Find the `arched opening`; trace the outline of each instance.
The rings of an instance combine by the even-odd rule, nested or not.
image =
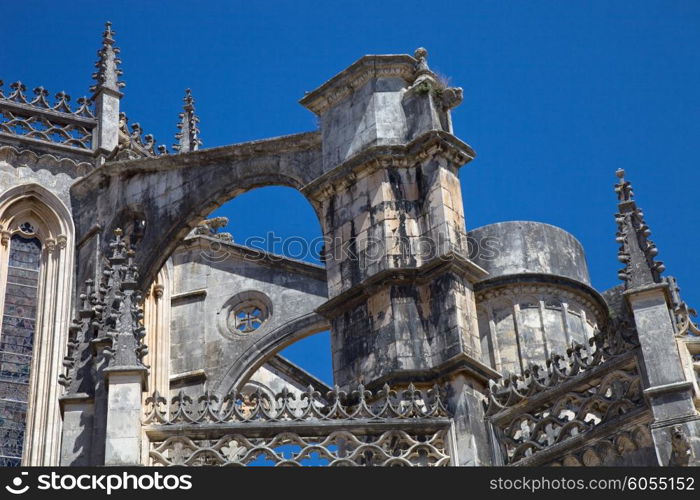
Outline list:
[[[0,330],[0,462],[4,465],[50,465],[58,463],[61,423],[58,405],[60,393],[57,381],[65,351],[70,304],[73,256],[73,224],[67,208],[52,194],[41,186],[30,184],[15,187],[0,196],[0,305],[2,312],[2,326]]]
[[[316,264],[322,264],[321,254],[324,241],[317,215],[307,199],[295,189],[282,186],[269,186],[251,190],[236,197],[217,208],[209,217],[226,217],[230,223],[222,230],[230,233],[235,241],[243,245],[290,258]]]
[[[331,353],[328,322],[316,314],[315,309],[327,300],[327,284],[321,256],[324,242],[316,213],[307,200],[295,189],[276,186],[256,189],[242,194],[220,206],[192,230],[174,250],[147,294],[145,312],[149,353],[145,361],[151,368],[151,393],[155,388],[161,395],[183,391],[194,396],[207,390],[222,394],[234,389],[244,392],[258,390],[273,394],[285,387],[301,390],[309,385],[317,386],[323,391],[332,385]]]
[[[231,222],[225,230],[231,232],[235,241],[239,241],[248,246],[293,259],[301,260],[314,264],[322,264],[324,240],[313,209],[303,197],[294,189],[278,186],[253,190],[230,201],[215,211],[212,216],[226,217]],[[280,350],[278,354],[314,376],[329,385],[333,385],[330,336],[329,329],[305,337]],[[262,218],[260,214],[260,207],[275,207],[271,210],[266,210]]]

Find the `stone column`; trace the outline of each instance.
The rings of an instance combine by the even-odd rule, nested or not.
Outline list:
[[[92,445],[91,440],[94,418],[94,399],[86,394],[72,394],[61,398],[60,402],[63,419],[63,429],[61,442],[60,461],[60,466],[86,466],[93,465],[91,461],[91,453]]]
[[[94,130],[94,138],[95,150],[100,154],[107,154],[113,150],[118,144],[119,119],[120,99],[121,94],[113,91],[106,90],[102,90],[95,96],[95,106],[97,121],[97,126]]]
[[[118,57],[120,50],[115,45],[114,37],[115,33],[111,28],[111,23],[107,22],[105,28],[101,48],[98,52],[99,58],[95,65],[97,71],[92,75],[96,82],[91,88],[94,93],[92,99],[95,104],[95,116],[98,124],[93,133],[93,148],[99,156],[111,153],[118,145],[119,133],[120,100],[123,95],[120,90],[125,84],[118,79],[123,72],[119,68],[120,61]]]
[[[366,56],[300,101],[321,118],[323,175],[303,190],[321,207],[320,219],[327,239],[325,256],[330,300],[317,310],[331,321],[334,377],[337,384],[346,388],[361,383],[375,388],[386,382],[398,386],[412,382],[430,384],[447,382],[454,385],[451,395],[460,420],[458,438],[466,463],[478,464],[474,447],[486,439],[483,419],[476,424],[479,393],[488,378],[499,376],[482,361],[472,284],[488,274],[469,260],[458,169],[474,157],[473,149],[450,134],[449,109],[461,101],[461,89],[445,87],[427,67],[424,49],[417,50],[415,56]]]
[[[145,344],[149,347],[145,363],[150,367],[148,385],[151,392],[157,392],[162,395],[168,395],[170,388],[170,347],[171,285],[169,279],[168,263],[158,274],[156,280],[147,294],[144,304],[144,324],[146,328]]]
[[[108,388],[108,405],[106,427],[105,452],[104,465],[117,465],[122,466],[141,465],[141,438],[142,394],[146,369],[140,369],[128,370],[107,368],[106,373]]]
[[[141,325],[144,318],[142,306],[142,296],[136,288],[138,271],[133,262],[134,251],[127,249],[127,245],[123,238],[121,229],[116,229],[114,238],[110,244],[113,253],[109,259],[110,267],[103,272],[109,276],[104,287],[104,303],[110,313],[105,319],[102,330],[103,334],[111,341],[109,347],[105,349],[109,366],[103,370],[107,393],[106,398],[105,448],[104,465],[141,465],[141,439],[142,393],[147,389],[148,371],[142,360],[148,351],[142,341],[145,336],[145,328]]]

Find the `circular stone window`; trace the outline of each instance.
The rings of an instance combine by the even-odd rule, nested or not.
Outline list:
[[[35,232],[35,230],[33,226],[30,222],[27,221],[25,222],[19,226],[20,231],[24,233],[29,235],[33,235]]]
[[[229,334],[247,335],[262,330],[272,314],[272,305],[270,299],[263,293],[256,291],[246,291],[238,294],[227,301],[220,312],[221,321],[219,326],[223,326],[224,333]]]

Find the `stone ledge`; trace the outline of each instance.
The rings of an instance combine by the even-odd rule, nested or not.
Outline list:
[[[632,297],[638,295],[644,294],[648,294],[655,291],[662,291],[668,303],[671,303],[670,290],[669,284],[666,282],[659,283],[654,283],[646,285],[628,289],[623,291],[623,295],[629,303]]]
[[[202,247],[207,242],[214,243],[231,252],[231,255],[239,258],[244,261],[264,265],[278,269],[284,269],[296,273],[303,274],[319,281],[326,281],[326,270],[325,266],[320,265],[284,256],[253,247],[249,247],[232,241],[228,241],[217,238],[216,235],[196,235],[186,238],[184,241],[185,246],[177,248],[175,253],[190,249],[197,246]]]
[[[205,300],[207,293],[207,289],[199,289],[197,290],[188,291],[177,294],[171,295],[171,303],[183,300],[191,299],[200,300]]]
[[[58,166],[66,170],[75,172],[75,177],[79,177],[87,175],[95,169],[92,163],[92,151],[87,151],[90,161],[81,161],[68,157],[60,157],[55,154],[41,151],[37,152],[32,149],[25,149],[21,147],[7,144],[4,144],[0,146],[0,161],[14,162],[18,162],[18,166],[29,166],[30,168],[36,166]],[[64,146],[61,152],[66,152],[82,154],[82,151]],[[40,146],[45,146],[43,142],[38,141],[30,143]],[[14,135],[11,139],[17,139]],[[67,152],[65,148],[69,148]]]
[[[472,282],[484,278],[487,272],[462,255],[455,252],[450,252],[444,255],[439,256],[417,267],[392,268],[381,271],[367,278],[331,299],[316,309],[317,313],[328,318],[336,317],[363,300],[367,299],[373,294],[377,287],[389,284],[422,284],[432,281],[438,275],[452,271],[456,271],[467,277]]]
[[[475,158],[476,154],[470,146],[453,135],[443,131],[433,130],[421,135],[407,144],[373,146],[359,152],[306,185],[300,191],[307,196],[314,196],[322,199],[341,189],[345,189],[363,175],[368,175],[382,168],[410,168],[425,159],[438,154],[442,154],[459,166],[463,165]]]
[[[171,389],[195,384],[206,381],[207,379],[206,373],[204,369],[199,369],[190,371],[177,374],[171,375],[169,380]]]
[[[491,292],[496,294],[502,291],[506,291],[510,290],[512,286],[518,285],[527,286],[541,285],[554,286],[560,286],[568,289],[577,294],[585,294],[587,295],[580,297],[591,305],[595,304],[598,308],[598,314],[596,319],[601,326],[607,322],[607,316],[609,307],[602,295],[596,290],[590,286],[582,282],[566,277],[558,275],[539,273],[522,273],[518,274],[506,275],[480,281],[474,284],[477,301],[482,301],[487,293]]]
[[[94,397],[87,393],[73,393],[71,394],[66,394],[58,398],[58,400],[61,417],[63,417],[67,405],[95,405]]]
[[[700,415],[685,415],[687,416],[678,417],[654,422],[649,425],[652,430],[666,427],[672,425],[676,425],[696,421],[700,421]]]
[[[684,391],[692,389],[692,382],[685,380],[682,381],[651,387],[644,390],[643,392],[645,396],[653,397],[662,394],[673,392],[677,392]]]

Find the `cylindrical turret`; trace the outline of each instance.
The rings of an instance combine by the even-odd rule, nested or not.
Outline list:
[[[572,342],[584,343],[606,318],[606,306],[599,294],[591,288],[584,251],[578,240],[562,229],[546,224],[528,221],[514,221],[493,224],[469,231],[470,259],[489,272],[489,277],[475,285],[480,334],[485,361],[500,372],[519,373],[531,364],[544,364],[552,354],[563,354]]]

